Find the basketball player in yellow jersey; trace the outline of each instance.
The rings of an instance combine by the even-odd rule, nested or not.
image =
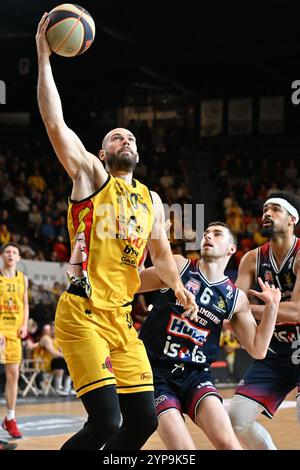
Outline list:
[[[29,314],[27,292],[28,282],[26,277],[23,273],[16,270],[16,266],[20,259],[19,246],[13,243],[9,243],[2,248],[2,255],[3,265],[0,272],[0,363],[5,365],[6,384],[5,387],[5,397],[7,409],[7,414],[1,426],[14,438],[21,438],[22,434],[18,428],[15,416],[15,410],[18,386],[19,368],[22,357],[21,340],[27,336],[28,312]]]
[[[159,276],[167,285],[173,289],[178,300],[186,309],[185,314],[197,317],[198,308],[193,295],[185,289],[180,279],[165,231],[163,206],[159,196],[133,178],[133,171],[139,159],[135,137],[130,131],[120,128],[112,130],[104,137],[98,158],[87,151],[75,133],[68,128],[64,121],[61,101],[53,78],[50,60],[51,53],[45,35],[48,22],[46,13],[40,21],[36,37],[39,69],[38,88],[38,101],[40,110],[49,138],[60,161],[73,181],[73,187],[69,206],[68,223],[72,252],[69,271],[70,287],[60,298],[56,314],[56,336],[62,348],[77,395],[82,401],[88,414],[88,420],[83,429],[64,444],[63,449],[100,449],[105,443],[105,449],[140,449],[157,427],[153,389],[152,371],[142,342],[138,339],[130,314],[133,297],[140,284],[138,269],[146,244]]]

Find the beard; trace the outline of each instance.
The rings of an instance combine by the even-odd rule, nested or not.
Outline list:
[[[110,153],[106,152],[106,162],[108,166],[111,171],[118,171],[133,172],[138,162],[138,153],[134,153],[130,150],[126,148],[126,154],[124,149],[118,151],[118,153]]]
[[[270,225],[264,227],[263,225],[260,231],[260,232],[263,237],[272,238],[274,236],[275,232],[274,227],[274,223],[270,221],[271,222]]]

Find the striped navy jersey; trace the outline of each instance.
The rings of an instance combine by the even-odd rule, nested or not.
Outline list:
[[[168,288],[161,290],[158,300],[146,320],[140,334],[140,338],[144,341],[150,361],[156,363],[166,362],[172,364],[180,362],[203,366],[210,363],[216,359],[219,349],[219,340],[224,319],[230,319],[234,312],[238,294],[238,290],[228,277],[218,282],[211,282],[200,272],[197,260],[188,260],[181,273],[181,279],[185,287],[194,294],[199,310],[199,321],[193,321],[180,315],[185,311],[175,296],[174,291]]]
[[[294,268],[297,255],[300,249],[300,240],[295,236],[293,242],[280,267],[278,268],[269,242],[263,245],[257,249],[256,270],[255,280],[257,284],[257,278],[261,277],[263,281],[268,281],[280,289],[281,293],[281,301],[290,301],[296,280],[296,276]],[[296,340],[300,340],[300,322],[282,322],[276,323],[273,336],[270,345],[269,349],[277,354],[292,354],[294,350],[292,344]]]

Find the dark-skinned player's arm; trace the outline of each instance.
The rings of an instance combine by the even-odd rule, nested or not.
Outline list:
[[[266,355],[273,333],[277,315],[278,308],[281,297],[281,291],[273,285],[271,286],[266,282],[264,283],[261,278],[258,278],[258,282],[261,289],[261,293],[250,288],[249,293],[264,302],[263,309],[263,313],[259,325],[257,325],[251,311],[249,301],[245,293],[240,289],[236,307],[233,317],[230,321],[234,332],[242,345],[253,358],[258,359],[263,359]]]

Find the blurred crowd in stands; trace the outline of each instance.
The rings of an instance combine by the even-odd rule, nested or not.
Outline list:
[[[238,249],[230,264],[231,269],[237,269],[241,259],[246,252],[268,241],[260,234],[262,209],[264,203],[271,193],[281,190],[292,192],[300,196],[300,179],[299,166],[295,159],[284,160],[283,158],[269,159],[271,158],[256,159],[246,155],[242,158],[230,152],[216,159],[213,174],[217,195],[216,213],[219,219],[225,221],[238,236]],[[296,229],[296,236],[300,234],[298,225]]]

